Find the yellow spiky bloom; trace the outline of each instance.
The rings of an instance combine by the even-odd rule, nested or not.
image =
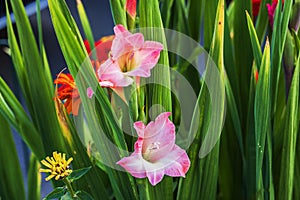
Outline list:
[[[46,173],[50,173],[50,175],[44,180],[48,181],[54,177],[55,177],[55,180],[59,180],[59,179],[67,177],[72,171],[69,166],[73,159],[72,157],[67,160],[66,159],[66,154],[64,153],[57,153],[57,151],[53,152],[53,157],[51,157],[47,156],[46,159],[45,159],[40,162],[49,169],[41,169],[38,171]]]

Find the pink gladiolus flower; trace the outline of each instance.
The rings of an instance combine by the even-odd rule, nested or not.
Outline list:
[[[146,126],[140,121],[134,123],[134,127],[138,135],[138,139],[135,144],[135,151],[128,157],[123,158],[116,163],[120,165],[133,176],[137,178],[143,178],[148,177],[148,179],[153,186],[159,183],[163,178],[165,174],[169,176],[176,177],[184,177],[188,170],[190,166],[190,161],[186,152],[175,144],[175,127],[173,123],[168,119],[171,113],[169,112],[164,112],[157,117],[154,122],[152,121]]]
[[[111,54],[110,58],[103,63],[98,70],[98,78],[102,81],[107,81],[112,83],[113,87],[124,87],[128,86],[133,83],[133,79],[131,77],[150,77],[150,71],[157,63],[160,56],[160,53],[164,46],[161,43],[153,41],[144,41],[143,34],[139,33],[132,34],[121,25],[114,26],[115,37],[113,41],[111,50]]]
[[[126,0],[126,9],[129,15],[133,18],[135,18],[136,14],[136,0]]]

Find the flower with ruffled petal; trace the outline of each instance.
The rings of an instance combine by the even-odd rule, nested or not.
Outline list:
[[[133,83],[134,80],[130,77],[147,77],[151,76],[150,71],[157,63],[160,56],[160,53],[164,46],[161,43],[153,41],[144,41],[144,37],[143,34],[139,33],[132,34],[121,25],[114,26],[115,37],[112,43],[111,54],[110,58],[105,61],[100,67],[98,71],[98,76],[101,81],[106,81],[111,83],[115,87],[124,87],[128,86]]]
[[[141,121],[134,123],[134,127],[138,135],[138,139],[135,144],[135,150],[129,157],[125,157],[116,163],[120,165],[133,176],[137,178],[143,178],[148,177],[148,179],[152,185],[156,185],[163,179],[164,175],[175,177],[184,177],[190,166],[190,161],[186,152],[175,144],[175,126],[168,118],[171,113],[169,112],[164,112],[157,117],[155,121],[151,121],[146,127]]]
[[[56,180],[62,179],[68,176],[72,173],[72,171],[69,166],[73,159],[72,157],[67,160],[66,159],[66,155],[64,152],[63,154],[55,152],[53,152],[53,157],[51,157],[47,156],[46,159],[41,161],[42,164],[48,168],[49,169],[42,169],[38,170],[42,173],[42,172],[46,173],[50,173],[50,175],[44,180],[48,181],[53,178],[55,177],[55,181]]]

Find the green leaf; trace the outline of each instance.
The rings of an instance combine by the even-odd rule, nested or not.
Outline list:
[[[279,184],[278,199],[285,199],[290,200],[294,196],[292,196],[294,180],[295,153],[296,149],[296,144],[299,122],[298,116],[299,98],[299,88],[300,56],[298,56],[297,63],[294,73],[287,104],[286,112],[287,112],[285,120],[285,127],[284,131],[282,152],[280,174]]]
[[[92,50],[95,48],[94,43],[94,39],[91,27],[83,5],[81,1],[82,0],[77,0],[77,8],[80,19],[84,32],[85,36],[89,43],[91,51]],[[94,59],[98,58],[95,51],[92,51]]]
[[[84,130],[76,129],[73,121],[72,121],[63,104],[56,97],[55,101],[55,105],[57,110],[57,117],[59,118],[60,124],[67,147],[69,154],[72,154],[73,159],[72,166],[74,169],[78,169],[82,168],[86,166],[91,166],[92,163],[87,152],[86,147],[84,147],[82,142],[79,137],[78,133]],[[79,180],[72,184],[76,187],[87,191],[96,196],[100,193],[105,193],[105,186],[103,182],[105,179],[107,182],[107,174],[103,171],[94,167],[83,177]],[[77,124],[81,123],[80,122],[80,117],[74,118]],[[76,151],[76,154],[72,153]]]
[[[72,182],[79,179],[87,173],[92,167],[91,166],[89,167],[76,170],[73,171],[68,177],[68,179]]]
[[[215,23],[214,23],[216,19],[217,7],[219,0],[209,0],[211,1],[206,1],[204,4],[204,13],[205,19],[203,23],[204,27],[203,29],[204,31],[204,47],[207,51],[210,49],[212,40],[213,40],[213,36],[215,29]]]
[[[62,196],[61,196],[60,200],[75,200],[73,199],[78,200],[78,198],[72,198],[69,192],[68,191]]]
[[[230,81],[232,87],[232,91],[234,95],[237,105],[238,110],[240,111],[240,88],[237,70],[235,66],[235,62],[233,44],[233,39],[232,35],[233,31],[231,29],[229,22],[229,7],[225,12],[225,17],[224,24],[225,22],[224,29],[224,49],[226,49],[224,52],[224,63],[226,71],[226,73]],[[231,3],[234,4],[234,2]],[[232,6],[231,9],[232,11]]]
[[[274,19],[274,23],[273,27],[277,27],[273,30],[271,45],[272,43],[271,50],[272,59],[271,66],[271,72],[272,104],[272,114],[276,112],[277,102],[278,88],[279,80],[281,72],[281,66],[284,47],[288,26],[289,19],[292,7],[292,0],[286,0],[284,4],[283,12],[281,12],[281,6],[277,6],[276,9]],[[278,1],[278,5],[282,5],[282,0]]]
[[[219,135],[215,135],[221,133],[224,117],[225,87],[223,81],[224,66],[223,61],[224,24],[224,1],[220,0],[217,7],[217,12],[214,29],[213,39],[211,44],[210,55],[213,59],[208,59],[203,85],[200,92],[195,110],[193,114],[193,119],[191,123],[190,134],[189,132],[191,138],[195,137],[191,146],[188,152],[191,161],[191,165],[185,179],[180,179],[177,197],[177,199],[215,199],[217,192],[218,173],[219,161]],[[213,67],[212,60],[214,61],[218,68]]]
[[[252,46],[253,53],[257,68],[260,69],[261,62],[262,56],[262,54],[259,41],[254,27],[252,21],[251,17],[250,16],[246,10],[246,15],[247,19],[248,27],[249,32]]]
[[[243,137],[241,125],[239,115],[237,108],[237,107],[233,94],[230,83],[227,77],[225,77],[225,81],[226,97],[228,106],[229,114],[231,115],[234,131],[235,129],[236,137],[238,142],[241,155],[242,159],[245,165],[245,160],[244,156],[245,156],[244,152]]]
[[[258,39],[261,43],[262,41],[263,40],[267,29],[266,29],[269,22],[267,7],[268,6],[260,6],[259,13],[257,17],[255,26],[258,38]],[[260,5],[267,5],[267,3],[270,3],[271,5],[271,1],[269,0],[262,0],[260,3]]]
[[[78,191],[77,193],[76,191],[76,195],[80,198],[78,199],[85,200],[93,200],[93,199],[90,194],[89,194],[84,191]]]
[[[239,107],[240,108],[240,113],[247,113],[247,107],[249,91],[249,80],[251,76],[251,68],[253,60],[253,56],[251,46],[251,41],[249,36],[249,32],[247,28],[247,21],[245,13],[245,10],[250,11],[251,5],[251,0],[235,0],[234,5],[231,12],[232,16],[228,19],[233,21],[229,25],[233,30],[232,34],[233,40],[233,45],[235,62],[233,67],[235,67],[237,72],[238,77],[238,81],[240,92],[238,93],[240,97],[240,103]],[[246,126],[247,119],[244,115],[240,115],[241,119],[240,119],[242,127]]]
[[[171,93],[170,90],[171,86],[170,85],[170,79],[169,64],[168,55],[166,51],[162,51],[160,54],[160,58],[158,62],[160,66],[156,66],[151,72],[150,82],[156,83],[148,89],[149,93],[147,95],[149,100],[148,109],[153,105],[157,104],[162,106],[165,111],[172,111]],[[143,33],[146,40],[151,40],[161,42],[166,48],[166,41],[163,29],[162,30],[163,26],[158,3],[156,0],[142,0],[139,2],[140,24],[141,32]],[[159,107],[154,107],[152,110],[154,114],[154,117],[160,114],[161,110],[159,110]],[[163,196],[169,196],[168,194]],[[151,28],[154,27],[154,29]]]
[[[174,1],[175,0],[164,0],[162,1],[161,12],[163,23],[165,28],[170,28],[172,23],[173,23],[172,12],[172,8]]]
[[[60,198],[65,195],[66,191],[67,191],[65,187],[56,187],[52,192],[47,195],[44,199],[45,200],[57,199]]]
[[[5,199],[26,199],[24,187],[23,182],[23,175],[21,170],[17,152],[12,133],[9,125],[7,121],[0,115],[0,172],[0,195]]]
[[[117,24],[122,24],[125,28],[127,27],[126,12],[125,8],[125,4],[124,0],[109,0],[112,14],[113,20],[114,18],[114,22],[117,26]]]
[[[262,191],[260,187],[262,186],[260,184],[262,165],[264,155],[266,140],[266,136],[271,126],[270,127],[271,120],[270,122],[271,110],[271,85],[270,78],[271,80],[270,73],[270,49],[269,42],[267,39],[264,52],[262,60],[261,69],[259,73],[258,81],[256,90],[254,106],[254,113],[255,129],[255,133],[256,165],[256,188],[257,192]]]
[[[169,64],[168,55],[166,51],[162,51],[160,54],[160,58],[158,62],[161,66],[156,66],[151,72],[150,82],[156,83],[150,86],[147,86],[148,92],[146,96],[148,103],[145,108],[146,112],[146,117],[148,117],[148,109],[157,104],[162,106],[165,111],[172,111],[172,105],[170,87],[170,79]],[[163,30],[163,25],[159,8],[159,2],[156,0],[140,0],[139,3],[139,9],[140,17],[139,21],[142,34],[143,33],[146,40],[159,41],[166,47],[166,41],[165,36]],[[141,194],[144,196],[150,195],[150,199],[157,199],[163,197],[167,199],[173,199],[173,192],[172,187],[173,183],[173,179],[169,177],[165,177],[160,184],[155,187],[151,186],[147,181],[146,190],[139,191],[149,193],[147,194]],[[156,105],[152,110],[153,117],[155,117],[162,112],[161,107]],[[154,29],[151,27],[155,27]]]
[[[40,166],[39,164],[39,160],[34,156],[36,155],[31,154],[30,159],[28,173],[28,196],[27,194],[28,198],[26,199],[35,200],[40,200],[41,184],[41,174],[39,171]]]
[[[54,106],[53,98],[54,90],[52,82],[49,84],[49,78],[45,72],[45,68],[43,66],[43,62],[40,54],[39,53],[35,38],[27,16],[25,10],[24,6],[21,0],[17,0],[15,1],[11,1],[11,6],[13,10],[16,22],[21,49],[21,53],[23,61],[28,78],[29,94],[24,91],[23,92],[24,95],[30,95],[28,107],[33,108],[30,111],[31,116],[35,125],[42,136],[44,147],[47,154],[51,154],[54,150],[64,151],[64,146],[60,128],[57,119]],[[9,14],[8,8],[6,13]],[[14,63],[15,66],[19,63]]]
[[[44,150],[43,143],[41,137],[27,115],[22,106],[17,99],[13,93],[1,77],[0,78],[0,114],[6,118],[9,122],[17,131],[19,133],[23,140],[38,158],[39,159],[43,159],[44,155]]]
[[[245,141],[245,152],[246,162],[247,164],[245,174],[246,172],[246,178],[247,182],[246,189],[246,194],[248,199],[254,199],[256,194],[256,148],[252,148],[257,145],[256,144],[255,126],[254,113],[254,107],[255,97],[257,82],[255,76],[256,71],[257,73],[257,69],[255,63],[253,64],[250,83],[250,87],[248,104],[247,123]]]
[[[189,34],[195,41],[199,42],[200,40],[200,34],[201,34],[200,30],[202,22],[204,11],[204,1],[195,0],[192,0],[188,1],[188,19],[190,31],[190,34]],[[211,2],[210,0],[209,2]]]

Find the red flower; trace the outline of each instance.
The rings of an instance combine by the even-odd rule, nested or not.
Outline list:
[[[129,15],[134,19],[136,15],[136,0],[126,0],[126,10]]]
[[[252,12],[254,17],[257,17],[259,12],[261,0],[252,0]],[[277,4],[278,0],[273,0],[272,2]],[[282,5],[284,2],[284,0],[282,0]]]
[[[112,44],[112,42],[115,36],[113,35],[109,36],[107,36],[103,37],[99,40],[94,43],[95,49],[97,54],[97,58],[99,62],[101,62],[105,61],[108,57]],[[89,55],[90,53],[91,55],[91,49],[88,41],[86,40],[84,40],[84,44]]]
[[[56,94],[59,99],[64,102],[64,105],[67,110],[69,114],[71,113],[76,116],[78,114],[81,101],[78,90],[75,83],[74,79],[70,73],[60,73],[56,79],[54,80],[54,84],[60,85],[59,86],[56,93]],[[102,38],[99,41],[95,42],[95,47],[97,55],[98,60],[94,61],[94,59],[92,62],[95,67],[96,71],[100,65],[103,61],[107,60],[109,56],[109,54],[114,36],[107,36]],[[89,44],[87,40],[84,41],[84,42],[86,49],[89,54],[91,53],[91,49]]]
[[[261,0],[252,0],[252,8],[253,16],[256,17],[257,17],[259,12],[260,6],[260,4]]]

